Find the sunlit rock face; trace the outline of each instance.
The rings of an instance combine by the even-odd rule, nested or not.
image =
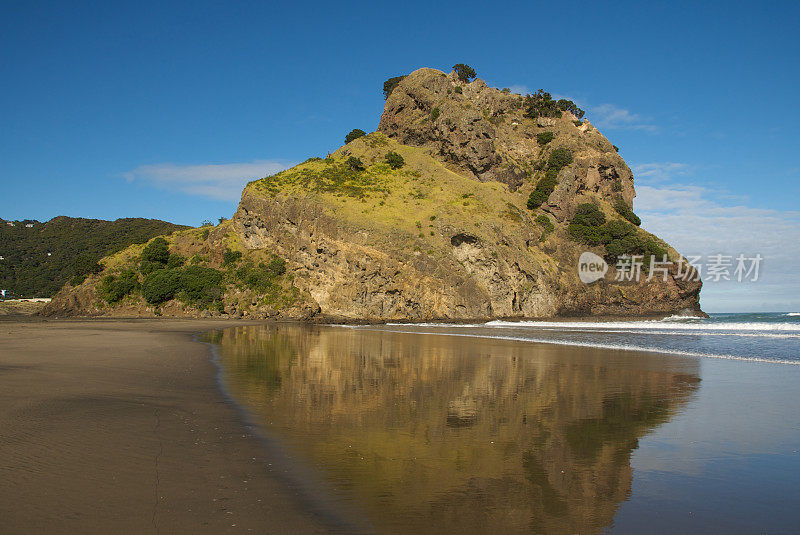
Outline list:
[[[370,521],[379,530],[393,532],[502,532],[597,533],[610,523],[617,508],[630,492],[632,476],[630,457],[640,438],[666,421],[690,399],[699,384],[697,361],[675,358],[666,366],[662,357],[591,350],[576,353],[568,348],[485,340],[415,335],[324,327],[278,326],[237,328],[215,334],[211,340],[218,345],[225,386],[271,434],[319,469],[330,482],[366,511]]]
[[[680,313],[699,314],[700,279],[679,275],[680,254],[658,238],[628,222],[637,220],[630,207],[636,194],[631,170],[608,139],[593,126],[565,110],[560,116],[532,117],[524,96],[489,87],[480,78],[465,84],[453,74],[423,67],[406,76],[387,97],[377,131],[358,137],[323,157],[317,155],[291,168],[246,184],[236,214],[214,227],[171,235],[171,250],[202,265],[226,272],[225,287],[218,289],[215,306],[205,311],[177,298],[155,307],[133,289],[131,297],[112,304],[102,300],[104,277],[139,268],[136,260],[141,251],[132,247],[104,261],[105,270],[76,287],[65,287],[46,309],[52,315],[220,315],[249,318],[287,318],[326,322],[469,320],[579,316],[667,316]],[[267,290],[223,261],[228,248],[243,254],[240,264],[257,266],[278,255],[287,269],[278,284]],[[642,255],[640,264],[663,260],[665,253],[672,265],[657,277],[643,267],[637,281],[617,276],[616,260],[622,253]],[[604,278],[586,285],[579,277],[578,258],[588,251],[608,259],[610,266]],[[581,205],[591,204],[609,224],[575,236],[569,229]],[[386,159],[392,154],[403,163],[393,167]]]

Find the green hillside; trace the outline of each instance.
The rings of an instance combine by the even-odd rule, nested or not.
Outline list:
[[[53,295],[68,281],[80,282],[86,274],[98,269],[97,262],[103,257],[136,243],[143,243],[156,236],[170,233],[187,227],[153,219],[128,218],[111,221],[60,216],[43,223],[34,220],[14,221],[0,220],[0,280],[0,288],[9,291],[14,297],[48,297]]]

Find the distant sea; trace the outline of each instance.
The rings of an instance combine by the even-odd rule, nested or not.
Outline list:
[[[458,324],[429,323],[407,324],[388,324],[379,328],[395,332],[424,333],[451,336],[477,337],[576,346],[641,351],[699,357],[800,365],[800,312],[776,313],[725,313],[711,314],[709,318],[674,316],[659,320],[591,321],[492,321],[484,323]],[[375,327],[358,327],[370,330]]]

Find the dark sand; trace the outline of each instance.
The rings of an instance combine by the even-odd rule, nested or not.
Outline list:
[[[133,320],[127,321],[5,321],[0,324],[0,532],[5,534],[28,533],[225,533],[229,532],[300,533],[327,531],[321,519],[303,509],[297,494],[280,476],[263,444],[243,423],[237,408],[227,401],[217,386],[215,365],[210,361],[208,347],[192,340],[194,333],[235,324],[231,322],[188,320]]]

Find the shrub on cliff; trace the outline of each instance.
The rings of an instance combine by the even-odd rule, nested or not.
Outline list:
[[[459,80],[466,83],[470,82],[477,75],[474,69],[468,65],[461,63],[456,63],[452,68],[454,69]]]
[[[250,261],[243,264],[236,272],[237,279],[243,283],[249,289],[262,293],[269,291],[273,287],[275,280],[286,272],[285,260],[274,255],[268,263],[260,263],[256,266]]]
[[[405,162],[403,157],[399,154],[390,150],[386,155],[386,163],[393,169],[399,169],[403,166]]]
[[[367,134],[362,130],[360,129],[354,129],[349,133],[348,133],[345,139],[345,144],[347,144],[354,140],[364,136]]]
[[[540,132],[542,133],[537,134],[537,141],[540,145],[544,146],[545,145],[554,139],[554,133],[550,131]]]
[[[147,260],[142,260],[139,264],[139,272],[144,276],[146,276],[153,272],[157,270],[163,269],[167,266],[159,262],[155,262]]]
[[[582,119],[585,114],[584,110],[580,109],[573,101],[566,99],[560,99],[557,103],[558,108],[563,111],[568,111],[572,113],[577,119]]]
[[[227,247],[223,255],[223,265],[227,266],[235,264],[242,258],[242,253],[239,251],[233,251]]]
[[[169,257],[169,253],[168,242],[162,237],[156,237],[147,244],[144,248],[141,255],[141,261],[157,262],[163,264],[167,264]]]
[[[614,263],[620,255],[642,255],[642,263],[646,269],[650,265],[651,255],[660,260],[668,251],[657,241],[641,232],[632,224],[618,220],[606,221],[605,214],[596,206],[588,202],[579,206],[573,219],[570,223],[567,230],[569,235],[573,240],[588,245],[604,245],[606,252],[606,258]]]
[[[351,156],[344,162],[351,170],[356,171],[363,171],[365,168],[360,158]]]
[[[383,86],[383,90],[384,98],[388,99],[392,92],[406,76],[399,76],[390,78],[384,82]]]
[[[154,271],[145,277],[142,283],[142,295],[148,304],[159,304],[172,299],[180,287],[180,275],[177,270],[162,269]]]
[[[126,270],[117,275],[108,275],[103,278],[100,287],[100,294],[108,303],[113,304],[119,301],[124,297],[132,292],[138,285],[138,279],[136,273],[131,270]]]
[[[632,210],[623,199],[619,198],[615,202],[614,209],[623,217],[630,222],[637,226],[641,225],[641,220]]]
[[[543,230],[539,240],[541,242],[545,241],[546,237],[550,232],[554,231],[555,227],[550,218],[543,214],[537,217],[535,221],[541,226]]]
[[[550,94],[542,89],[539,89],[534,95],[526,95],[524,102],[525,109],[524,116],[529,118],[548,117],[560,117],[562,113],[557,104],[552,98]]]
[[[221,297],[223,290],[221,286],[223,275],[219,270],[207,267],[194,265],[196,266],[189,266],[179,271],[179,299],[196,305],[207,306],[215,300]]]
[[[529,197],[527,204],[528,209],[535,209],[542,205],[549,197],[555,189],[557,185],[557,177],[560,170],[571,163],[573,158],[570,150],[565,148],[558,148],[553,151],[548,159],[547,168],[544,177],[539,180]]]
[[[554,168],[559,170],[572,163],[573,159],[572,152],[566,148],[562,147],[554,150],[551,154],[548,160],[548,168]]]
[[[526,96],[524,102],[525,111],[524,115],[529,118],[548,117],[561,117],[563,111],[570,111],[578,120],[584,116],[585,112],[581,109],[572,101],[567,99],[553,100],[551,94],[540,88],[535,94]]]
[[[185,257],[175,253],[169,255],[166,268],[171,269],[175,269],[180,267],[184,265],[186,261]]]
[[[605,243],[607,234],[602,227],[606,221],[604,213],[595,205],[591,203],[584,203],[578,206],[575,214],[567,229],[568,234],[576,241],[589,245],[599,245]]]
[[[545,176],[538,181],[527,202],[527,207],[530,209],[535,209],[542,205],[547,200],[554,190],[557,185],[557,179],[558,169],[554,168],[549,168],[545,174]]]
[[[542,226],[545,232],[551,232],[556,228],[550,219],[550,218],[542,214],[537,217],[536,220],[537,223]]]

